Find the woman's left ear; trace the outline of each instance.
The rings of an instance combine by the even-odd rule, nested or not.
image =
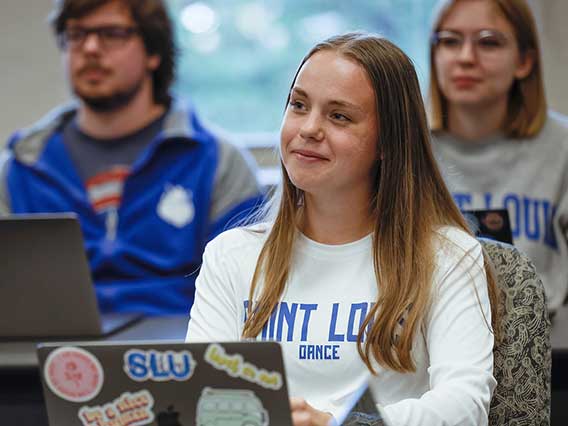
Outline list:
[[[514,74],[516,79],[521,80],[527,77],[532,71],[535,64],[535,54],[536,54],[534,50],[530,49],[525,52],[525,53],[521,55],[519,63],[517,69]]]

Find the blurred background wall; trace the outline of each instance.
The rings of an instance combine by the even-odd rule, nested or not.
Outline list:
[[[568,17],[568,0],[537,0],[535,6],[535,10],[540,23],[541,39],[543,48],[545,79],[549,103],[552,108],[568,115],[568,26],[566,20]]]
[[[47,16],[52,5],[51,0],[1,0],[0,9],[0,98],[3,102],[0,114],[0,145],[2,145],[14,130],[32,123],[57,104],[69,98],[64,76],[61,70],[59,53],[47,21]],[[568,115],[568,82],[565,77],[568,73],[568,27],[564,19],[568,16],[568,0],[529,0],[533,6],[541,29],[548,99],[551,107]]]
[[[64,77],[61,72],[59,54],[47,23],[47,17],[52,5],[51,0],[1,0],[0,5],[0,136],[0,144],[4,143],[9,136],[15,129],[28,125],[44,114],[56,104],[68,98]]]

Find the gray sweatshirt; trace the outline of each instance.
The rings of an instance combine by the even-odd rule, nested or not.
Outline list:
[[[544,283],[549,310],[555,310],[561,306],[568,292],[568,118],[550,111],[546,124],[540,133],[532,139],[515,140],[499,135],[477,142],[470,142],[458,139],[447,133],[438,133],[433,136],[433,147],[454,198],[460,209],[477,209],[506,208],[510,215],[514,244],[532,259]]]

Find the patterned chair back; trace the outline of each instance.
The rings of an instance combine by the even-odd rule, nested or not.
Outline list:
[[[551,326],[546,305],[543,285],[530,259],[510,245],[490,240],[479,238],[495,269],[498,285],[501,291],[501,341],[496,344],[494,351],[494,375],[498,383],[490,407],[489,426],[537,425],[550,426],[551,380],[551,355],[550,332]]]

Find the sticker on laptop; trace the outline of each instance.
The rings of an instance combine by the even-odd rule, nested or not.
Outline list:
[[[100,392],[104,379],[103,369],[97,358],[89,352],[81,348],[73,347],[60,347],[49,354],[45,363],[44,372],[45,381],[49,389],[56,395],[61,398],[71,402],[85,402],[91,400]]]
[[[184,350],[178,352],[170,350],[166,351],[131,349],[124,354],[124,363],[123,368],[128,377],[135,381],[140,382],[149,380],[158,382],[171,381],[184,381],[189,380],[195,371],[196,363],[190,351]]]
[[[236,354],[230,355],[226,353],[224,348],[218,344],[210,344],[207,349],[204,356],[205,361],[217,369],[225,372],[232,377],[240,378],[268,389],[277,390],[281,388],[283,383],[282,376],[279,372],[274,371],[270,372],[245,361],[241,354]]]
[[[248,425],[269,426],[269,416],[260,399],[253,391],[241,389],[216,389],[208,387],[203,389],[198,401],[196,411],[196,425],[209,425],[226,424],[227,419],[238,419],[238,425]]]
[[[117,425],[140,426],[149,424],[154,421],[155,416],[152,410],[154,403],[154,399],[151,393],[145,389],[134,393],[126,392],[112,402],[101,405],[97,405],[92,407],[86,406],[81,407],[78,413],[78,416],[83,426],[113,426]]]
[[[503,217],[500,213],[496,212],[489,212],[482,217],[481,222],[490,230],[495,232],[501,230],[504,226],[504,221]]]

